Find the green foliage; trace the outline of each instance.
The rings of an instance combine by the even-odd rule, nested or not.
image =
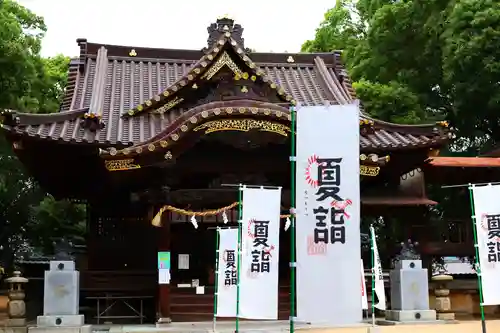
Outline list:
[[[302,48],[303,52],[343,50],[345,64],[355,84],[356,90],[368,113],[382,120],[407,123],[431,122],[437,119],[447,118],[461,139],[459,148],[476,152],[498,145],[500,141],[500,90],[498,86],[500,74],[500,2],[492,0],[429,0],[425,1],[409,0],[343,0],[337,2],[334,8],[328,10],[313,39],[305,42]]]
[[[12,109],[25,112],[42,113],[57,112],[64,93],[64,88],[67,81],[68,58],[61,55],[45,59],[40,56],[41,41],[46,30],[43,19],[12,0],[1,0],[0,5],[0,109]],[[51,250],[52,241],[63,236],[77,241],[83,236],[85,215],[82,207],[65,201],[59,202],[46,195],[26,172],[2,134],[0,140],[0,244],[3,248],[0,252],[0,259],[6,266],[11,263],[17,251],[30,246],[37,246],[44,250]]]
[[[417,123],[427,118],[426,114],[422,109],[419,103],[418,97],[408,89],[408,87],[397,82],[392,81],[387,84],[375,83],[365,80],[361,80],[353,84],[353,85],[360,100],[363,101],[363,106],[378,118],[391,122],[405,124],[410,124]]]
[[[47,196],[41,201],[39,205],[33,208],[33,218],[27,227],[31,234],[30,238],[32,245],[43,250],[46,253],[53,250],[53,242],[63,238],[75,244],[79,244],[84,243],[86,227],[86,211],[84,205],[75,204],[67,200],[56,201],[52,196]]]

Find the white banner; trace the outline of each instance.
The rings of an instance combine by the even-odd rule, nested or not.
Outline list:
[[[297,111],[297,162],[296,185],[297,212],[296,233],[297,255],[297,313],[299,321],[336,326],[342,326],[362,322],[362,297],[352,297],[359,294],[360,259],[361,255],[360,233],[359,122],[359,109],[356,104],[342,105],[303,107]]]
[[[374,271],[375,285],[374,289],[376,295],[378,299],[378,303],[373,305],[376,308],[385,311],[386,309],[386,302],[384,280],[383,273],[379,254],[378,249],[374,227],[370,226],[371,239],[373,260],[374,260],[374,267],[372,268]],[[375,300],[372,294],[372,302],[376,301]]]
[[[366,281],[364,271],[364,266],[363,259],[361,259],[361,287],[362,305],[362,309],[364,310],[368,310],[368,300],[366,290]]]
[[[236,317],[237,284],[237,261],[238,229],[218,229],[219,234],[218,261],[217,292],[217,302],[216,317]]]
[[[483,294],[483,305],[500,305],[500,285],[499,287],[500,276],[500,185],[489,185],[487,186],[472,186],[474,203],[474,207],[480,266]]]
[[[261,319],[278,320],[278,280],[279,242],[281,189],[267,189],[243,188],[242,259],[240,277],[240,310],[239,317],[249,319]]]

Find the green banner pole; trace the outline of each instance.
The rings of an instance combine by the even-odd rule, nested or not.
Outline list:
[[[238,247],[237,270],[237,282],[236,305],[236,317],[235,332],[238,333],[239,331],[239,322],[240,300],[240,284],[241,268],[240,270],[241,262],[242,248],[241,244],[242,222],[243,214],[242,208],[243,186],[241,183],[238,190]]]
[[[475,262],[476,270],[478,278],[478,286],[480,306],[482,332],[486,333],[486,327],[484,309],[483,301],[484,301],[483,297],[482,282],[481,270],[478,245],[477,226],[477,222],[475,214],[474,202],[473,185],[469,183],[469,188],[468,186],[470,196],[471,214],[472,212],[471,218],[473,231],[475,254]]]
[[[220,236],[219,234],[220,230],[218,227],[216,230],[216,240],[215,244],[216,248],[215,253],[215,278],[214,299],[214,304],[213,325],[213,332],[217,331],[216,330],[216,320],[217,312],[218,294],[218,290],[219,268],[219,264],[220,240]]]
[[[296,248],[295,225],[295,185],[296,177],[295,173],[296,167],[296,151],[295,147],[296,135],[296,111],[293,105],[290,109],[291,120],[290,139],[290,168],[291,172],[290,195],[290,223],[291,221],[290,230],[290,308],[289,327],[290,333],[294,333],[295,306],[296,278],[296,271],[295,252]]]
[[[375,234],[374,232],[373,225],[370,225],[370,232],[371,260],[371,264],[372,268],[371,273],[371,277],[372,281],[371,286],[371,300],[372,320],[372,326],[375,326],[375,259],[374,246],[375,242],[374,238]]]

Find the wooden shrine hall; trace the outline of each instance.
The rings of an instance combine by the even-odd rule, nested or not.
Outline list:
[[[207,45],[197,50],[160,49],[98,44],[79,38],[80,57],[71,60],[65,96],[58,113],[42,115],[3,111],[3,130],[18,157],[46,191],[58,198],[76,199],[87,204],[88,226],[87,259],[81,266],[81,300],[93,308],[97,299],[104,306],[115,301],[123,305],[108,309],[97,320],[117,323],[121,320],[155,322],[208,320],[212,319],[215,252],[215,226],[222,224],[221,207],[227,207],[237,200],[237,190],[221,185],[238,183],[283,186],[282,213],[288,214],[290,193],[289,137],[290,129],[290,108],[304,106],[354,103],[356,97],[338,52],[326,53],[264,53],[251,51],[244,42],[242,27],[229,18],[221,18],[208,27]],[[359,120],[362,215],[404,214],[407,218],[409,227],[420,218],[419,209],[436,203],[426,197],[422,168],[429,156],[434,156],[450,137],[446,122],[411,126],[382,122],[362,113]],[[282,229],[280,261],[280,318],[288,318],[289,235]],[[171,251],[171,280],[169,285],[158,285],[157,251]],[[152,226],[152,218],[163,205],[171,205],[163,214],[160,228]],[[126,305],[141,301],[144,311],[126,314]],[[189,221],[194,212],[202,212],[196,216],[200,228],[195,229]],[[198,295],[192,287],[193,283],[205,286],[205,294]],[[235,209],[228,209],[229,226],[235,223]],[[189,262],[181,265],[177,257],[189,254]],[[88,319],[94,318],[96,313],[89,310]]]

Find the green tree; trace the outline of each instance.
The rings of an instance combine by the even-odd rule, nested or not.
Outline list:
[[[12,109],[25,112],[44,113],[57,112],[64,93],[67,77],[69,58],[60,55],[45,59],[40,56],[41,41],[46,30],[43,19],[12,0],[0,0],[0,109]],[[44,193],[26,171],[13,153],[10,145],[2,134],[0,142],[0,259],[6,266],[11,263],[17,251],[28,246],[36,246],[48,251],[53,240],[63,236],[77,240],[82,236],[83,207],[65,201],[59,202]]]
[[[443,108],[441,93],[442,80],[440,66],[439,38],[434,38],[436,26],[429,24],[435,21],[439,6],[432,4],[436,1],[428,1],[423,5],[413,1],[365,0],[344,0],[337,2],[336,6],[328,11],[324,20],[316,31],[315,38],[303,44],[302,50],[306,52],[313,51],[330,51],[338,49],[343,51],[344,61],[353,80],[358,95],[365,107],[366,111],[378,119],[403,123],[417,123],[431,121],[441,116]],[[434,57],[438,59],[437,65],[432,67]],[[435,71],[436,66],[440,70]]]
[[[459,135],[469,138],[471,144],[477,152],[488,149],[499,144],[500,140],[500,93],[499,89],[500,73],[500,5],[499,1],[483,0],[462,0],[453,2],[448,13],[441,40],[443,44],[443,73],[453,107],[447,116],[456,127]]]

